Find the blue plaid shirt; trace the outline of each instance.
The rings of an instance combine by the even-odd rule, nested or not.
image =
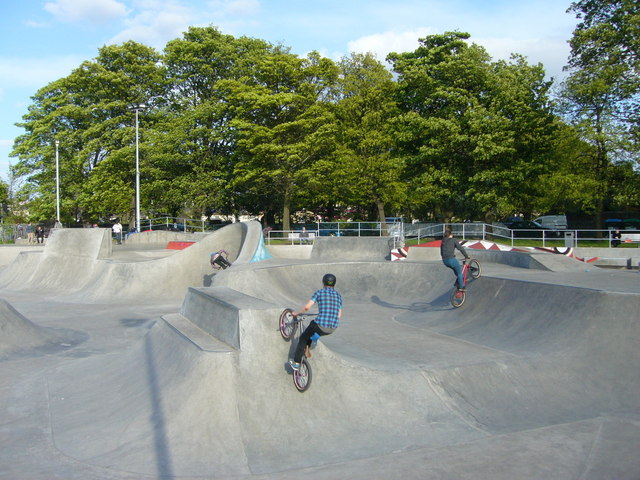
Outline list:
[[[312,297],[311,300],[318,304],[319,313],[315,320],[316,323],[321,327],[330,328],[334,329],[338,327],[339,319],[339,312],[342,307],[342,296],[334,288],[326,287],[315,292]]]

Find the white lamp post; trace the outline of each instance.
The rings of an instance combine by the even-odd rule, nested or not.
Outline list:
[[[136,145],[136,231],[139,232],[141,231],[140,215],[140,180],[139,157],[139,121],[138,116],[140,110],[143,110],[147,107],[143,104],[139,104],[132,108],[135,112]]]
[[[55,139],[56,155],[56,226],[61,225],[60,220],[60,206],[59,183],[59,140]]]

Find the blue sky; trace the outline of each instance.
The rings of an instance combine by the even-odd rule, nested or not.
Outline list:
[[[375,52],[382,61],[389,51],[412,51],[418,46],[418,38],[453,30],[471,33],[471,41],[484,46],[495,59],[507,59],[512,51],[525,55],[530,63],[543,63],[549,76],[560,77],[569,53],[568,41],[576,24],[575,16],[566,12],[571,0],[331,0],[61,0],[0,0],[0,177],[8,181],[8,167],[17,161],[9,156],[15,138],[23,132],[15,123],[20,122],[31,102],[30,97],[40,88],[52,81],[67,75],[83,61],[96,58],[100,46],[134,40],[162,50],[167,41],[179,37],[190,26],[216,25],[225,34],[250,36],[289,46],[295,54],[304,55],[313,49],[336,60],[351,52]]]

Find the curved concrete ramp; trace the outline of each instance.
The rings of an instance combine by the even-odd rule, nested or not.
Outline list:
[[[471,247],[466,249],[470,257],[478,259],[481,262],[487,262],[503,264],[521,268],[554,271],[585,271],[587,268],[584,263],[575,258],[556,253],[535,251],[518,251],[514,250],[510,251],[489,249],[480,249]],[[429,246],[413,246],[408,249],[406,260],[411,261],[441,261],[440,251],[439,247]]]
[[[138,474],[169,476],[299,478],[301,467],[306,478],[375,478],[385,468],[384,478],[598,478],[598,472],[607,471],[611,456],[621,445],[638,445],[640,440],[640,296],[506,279],[483,277],[468,287],[468,302],[460,310],[447,305],[452,277],[444,265],[390,262],[307,263],[298,265],[253,265],[226,271],[215,280],[213,288],[189,293],[213,296],[208,308],[182,313],[202,317],[172,321],[171,317],[158,322],[141,342],[126,354],[104,359],[91,359],[60,370],[50,379],[53,439],[61,452],[80,461]],[[338,332],[323,339],[313,353],[314,381],[308,393],[297,393],[284,366],[292,346],[278,335],[277,318],[283,307],[301,305],[319,285],[323,273],[330,271],[339,277],[337,287],[345,297],[344,319]],[[238,344],[203,342],[212,325],[235,311]],[[507,465],[516,455],[512,446],[519,445],[542,469],[522,465],[521,473],[495,474],[495,461]],[[638,478],[640,464],[633,457],[616,478]],[[440,457],[437,476],[425,475],[424,457]],[[625,426],[619,438],[610,430],[602,438],[603,424]],[[80,408],[88,408],[92,424],[74,420]],[[247,305],[242,296],[260,299]],[[482,452],[487,457],[468,456],[468,452]],[[394,464],[377,471],[376,465]]]
[[[10,290],[47,292],[84,302],[98,301],[104,299],[151,301],[158,299],[181,299],[189,286],[205,286],[210,284],[215,272],[209,264],[209,253],[222,249],[228,250],[230,261],[238,264],[249,263],[253,257],[262,234],[259,222],[248,222],[232,224],[206,236],[186,249],[174,252],[162,258],[147,258],[136,255],[126,255],[126,250],[119,250],[119,257],[112,250],[110,230],[106,229],[55,229],[43,252],[23,252],[0,272],[0,287]]]

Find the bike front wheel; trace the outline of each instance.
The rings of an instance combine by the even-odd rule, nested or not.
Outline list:
[[[451,305],[456,308],[461,307],[463,304],[466,298],[466,292],[462,290],[460,290],[456,287],[452,292],[450,297]]]
[[[297,324],[293,315],[293,310],[289,309],[285,309],[280,315],[279,324],[279,329],[282,336],[285,340],[289,341],[294,335],[296,330]]]
[[[312,378],[312,371],[311,366],[307,359],[303,357],[298,370],[294,370],[293,375],[293,381],[295,386],[298,391],[303,392],[307,390],[310,387]]]
[[[481,266],[479,262],[475,259],[471,259],[468,264],[469,268],[469,272],[472,278],[476,279],[480,277],[481,275]]]

